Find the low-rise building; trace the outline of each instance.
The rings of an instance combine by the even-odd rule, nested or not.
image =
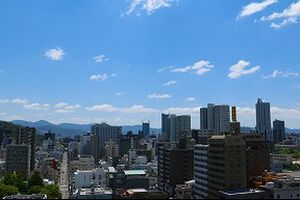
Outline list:
[[[113,191],[109,188],[98,186],[99,187],[83,188],[77,189],[74,194],[74,198],[77,199],[113,199]]]
[[[74,173],[75,177],[74,176],[75,185],[75,189],[85,188],[89,188],[93,186],[106,186],[107,184],[107,172],[102,168],[97,168],[93,170],[79,171],[77,171]]]
[[[268,182],[265,186],[262,186],[262,188],[269,192],[271,198],[276,199],[300,199],[300,177],[296,177],[287,176],[280,178],[276,179],[272,182]]]
[[[220,191],[220,198],[223,199],[269,199],[269,196],[267,192],[263,190],[253,189],[246,189],[244,190],[236,190],[224,191]]]
[[[176,186],[175,190],[176,196],[175,194],[175,199],[192,199],[194,198],[195,184],[195,180],[193,180],[185,182],[185,184],[181,184]]]

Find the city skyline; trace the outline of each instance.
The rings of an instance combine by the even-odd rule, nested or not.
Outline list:
[[[159,0],[125,1],[78,1],[73,4],[68,2],[35,0],[30,6],[24,2],[10,1],[0,1],[0,22],[2,26],[0,41],[0,119],[9,121],[21,119],[30,121],[45,120],[55,123],[70,122],[84,124],[104,121],[113,125],[134,125],[150,120],[152,127],[160,127],[160,113],[187,114],[192,116],[193,128],[199,128],[200,107],[205,107],[208,103],[237,105],[238,120],[242,126],[255,127],[255,104],[258,97],[271,103],[271,120],[284,120],[288,128],[299,128],[300,112],[299,49],[299,42],[295,39],[300,31],[297,21],[300,15],[300,0],[281,1],[273,0],[257,1],[244,1],[231,3],[207,1]]]

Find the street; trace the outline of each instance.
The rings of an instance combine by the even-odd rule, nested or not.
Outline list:
[[[59,183],[61,194],[62,192],[62,199],[69,199],[69,184],[68,167],[68,155],[66,151],[63,155],[63,157],[61,167]]]

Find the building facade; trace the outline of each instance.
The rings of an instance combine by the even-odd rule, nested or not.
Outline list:
[[[111,126],[105,123],[100,123],[102,124],[96,124],[91,126],[91,130],[92,138],[91,136],[92,148],[92,154],[95,159],[95,162],[97,162],[103,157],[105,153],[105,149],[106,143],[111,141],[114,142],[118,142],[119,139],[122,133],[122,127],[120,126]]]
[[[256,131],[261,134],[269,141],[273,141],[271,124],[271,120],[270,103],[268,102],[263,102],[262,99],[258,99],[257,103],[256,104]]]
[[[285,129],[285,123],[284,121],[276,120],[274,121],[273,122],[273,143],[275,144],[283,142],[283,140],[284,140],[286,136]]]
[[[194,167],[195,187],[195,195],[196,199],[206,199],[208,196],[208,150],[209,146],[207,145],[198,144],[194,146]]]

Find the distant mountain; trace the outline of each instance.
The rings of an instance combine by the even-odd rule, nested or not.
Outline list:
[[[83,134],[89,131],[92,124],[82,124],[64,123],[56,125],[44,120],[41,120],[36,122],[32,122],[20,120],[16,120],[11,122],[15,124],[23,126],[35,127],[38,131],[38,132],[42,134],[46,132],[50,131],[62,136],[72,136],[80,134]],[[123,135],[124,133],[125,135],[128,131],[132,131],[134,133],[138,133],[139,130],[142,130],[142,125],[126,126],[122,126]],[[149,133],[158,134],[161,132],[160,129],[155,128],[151,128]]]

